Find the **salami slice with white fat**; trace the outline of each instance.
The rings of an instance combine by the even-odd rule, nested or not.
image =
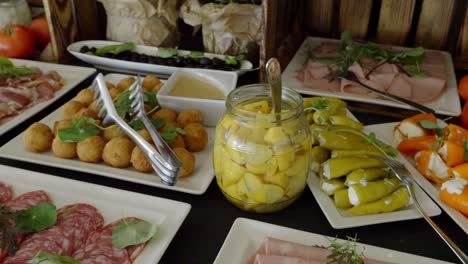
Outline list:
[[[90,234],[84,246],[74,254],[74,258],[80,261],[81,264],[130,264],[135,260],[144,248],[146,244],[140,244],[123,249],[119,249],[112,246],[112,228],[122,223],[123,219],[120,219],[97,230]],[[123,218],[127,221],[140,221],[136,218]]]
[[[4,204],[10,211],[15,212],[28,209],[42,203],[50,202],[49,196],[43,191],[35,191],[26,193],[20,195],[13,199],[8,201]],[[0,263],[8,255],[6,245],[1,249],[0,256]],[[21,234],[16,236],[16,241],[18,245],[24,240],[25,236]],[[0,231],[0,237],[2,235]]]
[[[0,204],[2,204],[12,199],[13,192],[11,186],[8,185],[4,183],[0,182]]]
[[[40,250],[53,254],[65,256],[71,256],[79,249],[83,246],[89,234],[102,226],[104,219],[97,209],[90,205],[86,204],[76,204],[66,206],[58,210],[57,224],[45,230],[31,235],[24,240],[19,249],[14,256],[6,258],[4,264],[10,264],[25,263],[34,257]]]

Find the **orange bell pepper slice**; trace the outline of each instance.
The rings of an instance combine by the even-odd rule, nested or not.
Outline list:
[[[419,172],[426,178],[430,181],[435,183],[439,185],[446,181],[450,179],[448,172],[449,167],[446,166],[446,165],[438,153],[432,150],[424,150],[416,153],[415,157],[416,167]]]
[[[444,139],[455,143],[456,144],[463,146],[464,145],[464,141],[468,140],[468,130],[467,130],[460,126],[453,124],[449,124],[448,126],[444,128]]]
[[[456,178],[454,177],[462,178],[468,180],[468,163],[464,163],[462,164],[449,169],[448,172],[450,176]]]
[[[464,147],[455,143],[451,141],[446,140],[441,147],[440,147],[438,152],[447,165],[447,166],[452,167],[456,166],[460,164],[464,163]]]
[[[466,216],[468,216],[468,184],[466,185],[465,185],[462,193],[460,194],[454,193],[450,193],[445,189],[441,189],[440,193],[439,194],[439,198],[444,202],[450,206],[456,209],[462,213]]]
[[[429,135],[425,136],[410,138],[401,141],[397,147],[398,151],[405,154],[413,156],[418,152],[424,150],[434,150],[437,148],[438,142],[437,144],[437,139],[435,135]]]

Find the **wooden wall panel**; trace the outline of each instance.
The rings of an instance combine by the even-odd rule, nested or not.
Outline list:
[[[447,0],[443,1],[437,0],[424,0],[422,5],[415,41],[415,46],[421,46],[432,49],[440,49],[446,45],[448,32],[450,28],[455,0]]]
[[[105,38],[105,30],[104,25],[102,18],[103,18],[99,12],[98,4],[96,0],[74,0],[76,16],[76,19],[78,23],[78,37],[80,40],[84,40],[101,39]],[[92,17],[96,19],[88,19]]]
[[[305,12],[307,13],[304,17],[308,32],[314,36],[324,36],[329,37],[332,35],[334,26],[333,23],[333,16],[335,5],[335,0],[306,0],[307,4]]]
[[[466,58],[468,62],[468,8],[465,14],[464,22],[460,32],[459,39],[459,47],[460,57]]]
[[[386,43],[398,45],[404,45],[411,27],[413,16],[414,9],[416,0],[382,0],[380,15],[377,32],[377,41],[382,43]]]
[[[339,31],[351,31],[354,37],[364,39],[367,35],[368,29],[372,6],[373,0],[341,0],[339,10]]]

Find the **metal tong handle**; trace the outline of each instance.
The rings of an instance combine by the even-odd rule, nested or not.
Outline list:
[[[152,166],[165,185],[173,186],[175,184],[181,167],[175,168],[167,167],[167,164],[156,150],[123,120],[121,119],[116,110],[107,88],[103,75],[100,72],[91,86],[92,90],[96,85],[99,90],[99,94],[95,92],[95,100],[99,95],[104,105],[99,112],[99,116],[103,116],[106,111],[106,115],[103,121],[103,125],[112,121],[119,125],[126,134],[142,149],[144,154],[146,155]]]
[[[391,100],[402,103],[408,105],[417,110],[423,113],[435,113],[435,110],[420,104],[404,98],[391,94],[385,92],[374,88],[367,85],[363,83],[356,77],[354,73],[353,73],[349,71],[344,75],[346,76],[340,77],[340,78],[357,83],[363,87],[371,91]]]

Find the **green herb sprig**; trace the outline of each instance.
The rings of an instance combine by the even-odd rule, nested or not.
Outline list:
[[[157,234],[158,228],[155,224],[150,223],[146,221],[137,221],[133,220],[131,221],[126,221],[124,218],[120,224],[112,228],[112,245],[117,248],[123,249],[129,246],[135,245],[147,242]]]
[[[30,75],[38,73],[37,72],[29,68],[25,67],[15,67],[13,63],[8,58],[1,56],[0,57],[0,75],[4,75],[16,77],[25,76]]]
[[[79,264],[81,263],[77,260],[71,257],[67,256],[54,255],[43,251],[39,251],[37,255],[32,259],[27,262],[27,264]]]
[[[439,145],[442,145],[444,140],[444,132],[442,128],[432,121],[428,120],[420,120],[419,123],[421,126],[422,127],[426,129],[435,129],[436,133],[436,138]]]
[[[169,125],[168,129],[164,132],[161,132],[160,134],[163,139],[169,144],[173,143],[176,139],[178,135],[185,135],[186,133],[186,131],[180,128],[177,128],[173,125]]]
[[[365,250],[359,251],[356,244],[357,238],[347,237],[348,241],[344,242],[339,242],[335,239],[331,241],[331,245],[326,248],[331,249],[331,254],[327,258],[327,263],[354,264],[361,264],[364,256],[363,251]]]
[[[102,128],[98,126],[95,120],[91,118],[80,118],[78,119],[72,119],[72,128],[62,128],[58,130],[58,135],[61,141],[66,142],[79,142],[84,140],[89,137],[94,136],[99,134]]]
[[[116,54],[118,54],[125,51],[131,51],[135,50],[135,46],[136,47],[134,43],[122,43],[124,44],[111,45],[102,47],[97,49],[94,53],[94,54],[98,56],[102,56],[107,53]]]

